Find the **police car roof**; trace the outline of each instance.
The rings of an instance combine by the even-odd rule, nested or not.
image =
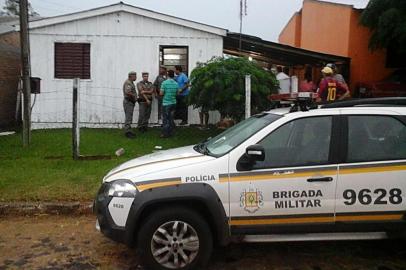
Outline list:
[[[394,111],[405,116],[406,112],[406,97],[390,97],[388,98],[377,98],[357,99],[341,101],[338,101],[334,103],[324,104],[318,106],[317,109],[308,109],[312,111],[319,109],[336,111],[337,109],[342,110],[348,109],[350,110],[354,108],[368,110],[380,110],[384,109]],[[294,113],[290,111],[292,107],[284,107],[271,110],[267,112],[279,115],[285,115],[289,113]],[[300,107],[298,107],[298,112],[300,112]]]
[[[402,106],[406,106],[406,97],[388,97],[384,98],[373,98],[355,99],[339,101],[332,103],[322,105],[321,108],[337,108],[361,106],[376,107],[385,107]]]
[[[290,107],[282,107],[284,108],[280,108],[272,109],[268,111],[266,111],[266,113],[270,113],[280,115],[284,115],[290,112]]]

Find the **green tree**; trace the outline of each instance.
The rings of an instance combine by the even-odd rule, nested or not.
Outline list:
[[[226,59],[221,57],[219,58],[214,58],[206,63],[199,63],[197,67],[192,71],[190,80],[192,84],[191,91],[189,98],[189,103],[195,107],[203,107],[209,110],[218,110],[222,116],[228,116],[239,122],[245,116],[245,75],[251,75],[251,101],[252,113],[257,113],[269,109],[270,104],[267,98],[268,95],[277,91],[278,83],[274,74],[270,72],[265,71],[254,62],[252,62],[245,58],[230,58]]]
[[[2,15],[15,16],[19,16],[19,0],[6,0],[3,7],[4,12],[1,12]],[[40,15],[36,12],[35,12],[30,3],[28,3],[28,13],[30,17],[33,17],[38,16]]]
[[[368,27],[372,30],[372,35],[369,42],[369,48],[372,50],[383,48],[389,48],[396,51],[398,53],[406,53],[406,0],[370,0],[370,1],[366,8],[363,12],[360,19],[361,24]]]

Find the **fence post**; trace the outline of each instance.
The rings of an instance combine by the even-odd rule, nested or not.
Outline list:
[[[73,108],[72,115],[72,148],[73,158],[74,160],[78,160],[80,155],[79,147],[80,139],[79,120],[78,113],[78,96],[79,78],[74,78],[73,83],[73,103],[72,110]]]
[[[251,115],[251,75],[246,75],[245,78],[245,119],[249,118]]]

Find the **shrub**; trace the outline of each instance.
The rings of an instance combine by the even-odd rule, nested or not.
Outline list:
[[[189,103],[195,107],[202,107],[209,110],[217,110],[221,113],[222,117],[230,117],[239,122],[245,116],[245,75],[251,75],[251,113],[254,114],[269,109],[270,103],[266,97],[270,94],[276,92],[278,83],[274,74],[263,69],[255,63],[245,58],[224,58],[221,57],[212,59],[206,63],[198,63],[198,65],[191,73],[191,80],[192,86],[189,98]]]

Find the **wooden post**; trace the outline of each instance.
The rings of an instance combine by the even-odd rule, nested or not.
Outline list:
[[[75,78],[73,81],[73,103],[72,110],[73,108],[72,115],[72,148],[73,158],[74,160],[78,160],[80,155],[79,147],[80,141],[79,122],[78,111],[78,94],[79,78]]]
[[[23,92],[23,146],[25,147],[29,146],[31,139],[31,100],[30,77],[30,62],[29,47],[28,24],[28,0],[20,0],[19,6],[20,14],[20,29],[21,51],[22,70]]]

